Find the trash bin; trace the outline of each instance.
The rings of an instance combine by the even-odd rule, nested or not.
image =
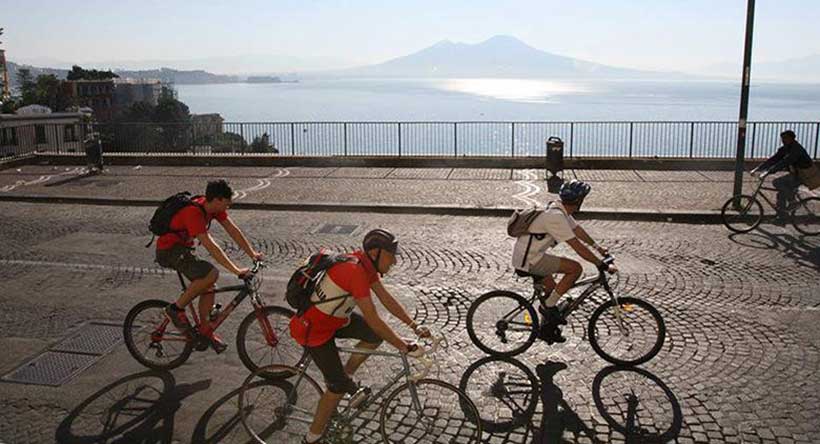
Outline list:
[[[554,176],[564,169],[563,162],[563,154],[564,142],[558,137],[552,136],[546,142],[546,169]]]

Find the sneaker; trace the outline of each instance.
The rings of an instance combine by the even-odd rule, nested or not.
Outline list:
[[[222,340],[222,338],[212,331],[202,331],[201,334],[210,344],[210,345],[217,354],[224,352],[229,346]]]
[[[165,315],[173,324],[177,329],[186,334],[190,333],[191,329],[191,325],[186,316],[184,309],[179,309],[174,302],[165,307]]]
[[[562,317],[560,312],[557,307],[547,307],[543,305],[539,305],[539,312],[542,317],[542,325],[548,324],[565,325],[567,324],[567,320]]]
[[[542,326],[539,333],[539,337],[550,345],[554,343],[562,343],[566,342],[566,338],[562,336],[561,329],[553,324],[549,324]]]

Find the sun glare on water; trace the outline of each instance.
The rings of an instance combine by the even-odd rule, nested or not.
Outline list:
[[[540,103],[555,102],[555,96],[587,92],[585,88],[571,83],[555,81],[526,79],[503,79],[479,78],[477,79],[450,79],[443,82],[442,88],[449,91],[494,98],[495,99],[519,102]]]

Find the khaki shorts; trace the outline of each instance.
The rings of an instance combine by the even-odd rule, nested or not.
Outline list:
[[[539,260],[529,268],[529,273],[538,276],[550,276],[559,272],[561,257],[547,254],[543,254]]]
[[[200,258],[193,254],[193,249],[180,245],[176,245],[171,248],[166,250],[156,249],[156,262],[163,267],[172,269],[178,271],[191,281],[204,278],[215,268],[211,263]]]

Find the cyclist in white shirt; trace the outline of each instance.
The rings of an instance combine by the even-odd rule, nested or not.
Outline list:
[[[595,265],[600,269],[603,265],[603,261],[590,251],[584,243],[589,245],[603,256],[609,251],[597,244],[572,216],[579,211],[584,199],[591,190],[590,185],[578,180],[573,180],[562,185],[559,192],[560,202],[550,202],[545,210],[535,218],[528,228],[529,233],[519,237],[516,242],[513,252],[512,264],[517,271],[540,278],[547,297],[540,301],[539,311],[542,316],[541,338],[550,344],[566,342],[558,325],[567,323],[561,318],[557,305],[559,300],[574,284],[583,273],[582,265],[575,260],[550,254],[550,249],[564,241],[582,258]],[[553,274],[564,274],[558,283],[553,279]],[[611,264],[606,271],[612,273],[618,271]]]

